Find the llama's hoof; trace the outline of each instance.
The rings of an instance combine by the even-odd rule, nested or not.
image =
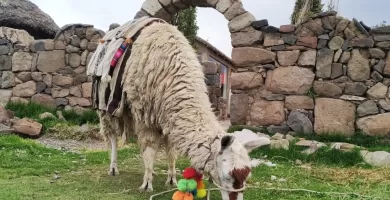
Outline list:
[[[118,171],[117,167],[110,167],[110,171],[109,169],[108,174],[110,176],[115,176],[119,175],[119,171]]]
[[[165,183],[166,186],[171,187],[177,187],[177,181],[173,179],[169,179],[171,180],[167,180]]]
[[[139,189],[140,192],[153,192],[153,187],[151,186],[148,185],[150,184],[146,184],[146,186],[142,185]]]

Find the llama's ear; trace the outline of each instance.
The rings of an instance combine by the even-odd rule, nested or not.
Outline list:
[[[233,135],[224,135],[221,139],[221,152],[230,146],[233,142],[235,138]]]

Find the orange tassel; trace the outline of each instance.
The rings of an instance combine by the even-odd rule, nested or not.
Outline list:
[[[192,193],[187,193],[179,191],[177,191],[173,194],[172,199],[173,200],[192,200],[194,199]]]
[[[127,42],[125,43],[132,44],[133,42],[134,41],[130,38],[127,38],[125,41]]]
[[[102,44],[106,41],[102,39],[101,39],[98,41]]]

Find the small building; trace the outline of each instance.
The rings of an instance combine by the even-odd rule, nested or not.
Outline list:
[[[196,37],[196,42],[195,44],[197,48],[198,58],[205,68],[210,67],[217,65],[217,69],[215,74],[210,74],[214,70],[205,69],[206,73],[206,83],[208,87],[210,101],[212,104],[217,116],[218,116],[222,119],[226,119],[230,114],[230,77],[233,66],[232,60],[222,52],[208,42],[203,39],[199,37]]]

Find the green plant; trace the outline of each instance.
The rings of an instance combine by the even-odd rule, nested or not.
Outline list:
[[[318,97],[319,96],[315,91],[313,87],[312,87],[308,90],[307,94],[310,98],[314,99]]]
[[[196,49],[196,45],[195,44],[196,40],[197,32],[199,28],[197,25],[196,16],[197,18],[197,12],[196,7],[189,7],[189,8],[182,10],[178,11],[173,17],[171,21],[171,24],[178,27],[178,31],[179,29],[189,41],[192,46]]]

